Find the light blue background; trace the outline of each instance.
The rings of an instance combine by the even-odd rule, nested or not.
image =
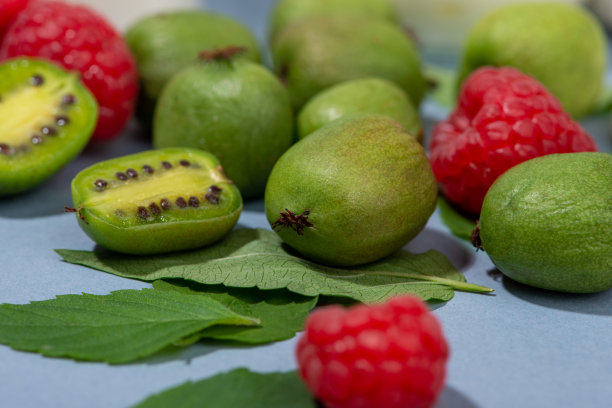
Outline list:
[[[447,384],[437,408],[490,407],[609,407],[612,399],[612,291],[589,295],[566,295],[529,288],[505,278],[497,280],[487,273],[494,268],[487,256],[450,235],[435,213],[425,229],[407,248],[418,253],[433,248],[445,253],[470,281],[495,288],[495,295],[487,296],[457,292],[455,299],[434,311],[441,320],[451,347]],[[0,406],[9,408],[60,407],[119,408],[135,404],[147,396],[190,379],[196,380],[237,367],[247,367],[260,372],[295,369],[292,340],[261,347],[214,347],[198,344],[176,353],[156,356],[136,363],[119,366],[48,358],[0,346]],[[95,246],[78,227],[74,214],[62,213],[63,206],[71,204],[69,182],[80,169],[103,159],[148,149],[150,144],[136,126],[132,126],[117,140],[106,145],[91,146],[76,160],[35,191],[18,197],[0,200],[0,303],[21,303],[52,298],[56,295],[83,292],[106,295],[111,290],[150,287],[145,283],[120,278],[62,262],[53,248],[91,249]],[[265,39],[265,22],[270,1],[219,1],[207,1],[210,8],[232,15],[250,25],[263,43]],[[604,151],[612,152],[609,118],[594,118],[584,122]],[[260,201],[246,204],[240,225],[252,227],[268,227]],[[445,112],[426,102],[423,111],[428,123],[443,116]]]

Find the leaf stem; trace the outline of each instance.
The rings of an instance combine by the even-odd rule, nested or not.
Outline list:
[[[440,283],[448,286],[460,291],[479,293],[489,293],[494,291],[494,289],[471,283],[458,281],[429,275],[404,273],[400,272],[377,271],[377,274],[387,276],[406,278],[410,278],[418,280],[422,280]]]

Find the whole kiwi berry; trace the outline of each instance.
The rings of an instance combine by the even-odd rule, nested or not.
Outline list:
[[[151,125],[155,104],[165,86],[173,76],[186,67],[197,62],[200,51],[208,49],[217,49],[232,46],[244,47],[245,51],[236,57],[260,63],[261,57],[256,39],[246,26],[229,17],[201,10],[176,10],[147,16],[134,23],[126,32],[126,41],[136,60],[139,70],[141,87],[137,107],[137,114],[147,125]]]
[[[612,154],[587,152],[548,155],[526,161],[510,169],[497,179],[485,196],[478,226],[473,235],[475,245],[484,249],[500,271],[514,280],[535,287],[565,292],[587,293],[605,290],[612,287]]]
[[[353,16],[327,16],[303,19],[289,25],[279,33],[271,45],[275,71],[285,84],[291,96],[293,107],[298,110],[312,97],[323,90],[345,81],[368,77],[379,77],[393,82],[405,91],[415,107],[418,107],[426,91],[426,85],[417,48],[408,34],[395,24],[386,21]]]
[[[435,209],[437,194],[436,180],[423,148],[398,122],[381,115],[358,115],[333,121],[293,145],[276,163],[266,187],[265,204],[266,215],[271,226],[287,244],[309,259],[323,264],[337,266],[352,266],[376,261],[400,249],[420,232]]]
[[[287,91],[273,74],[259,64],[234,58],[244,49],[238,47],[201,52],[199,63],[185,69],[172,78],[161,94],[155,111],[153,127],[153,145],[157,148],[181,146],[199,148],[210,152],[220,159],[229,178],[233,180],[245,199],[254,198],[263,195],[267,178],[275,162],[293,141],[293,116]]]

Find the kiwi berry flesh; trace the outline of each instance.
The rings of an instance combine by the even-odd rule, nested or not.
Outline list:
[[[196,149],[186,148],[168,148],[147,151],[101,162],[83,170],[74,178],[71,184],[74,208],[69,210],[76,212],[79,225],[95,242],[111,250],[132,254],[152,254],[190,249],[207,245],[220,239],[234,227],[242,210],[242,199],[239,191],[225,175],[219,161],[210,153]]]
[[[96,125],[98,113],[98,106],[94,98],[77,76],[43,60],[28,58],[16,58],[8,61],[0,65],[0,197],[23,192],[32,188],[50,177],[79,154],[88,142]]]

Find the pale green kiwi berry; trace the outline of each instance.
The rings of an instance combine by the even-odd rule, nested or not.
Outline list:
[[[242,60],[225,59],[222,52],[218,55],[211,53],[212,58],[187,68],[175,76],[165,88],[156,106],[153,128],[153,145],[157,148],[176,146],[196,147],[211,152],[223,163],[226,174],[236,184],[245,199],[258,197],[263,195],[267,178],[275,162],[293,141],[293,116],[287,91],[273,74],[260,65]]]
[[[612,155],[604,153],[581,153],[555,154],[533,159],[513,167],[497,179],[485,196],[479,223],[480,244],[500,271],[514,280],[535,287],[565,292],[589,293],[605,290],[612,287]]]
[[[363,115],[339,119],[321,128],[295,144],[279,159],[270,176],[265,195],[265,208],[269,223],[286,243],[307,258],[323,264],[338,266],[358,265],[378,260],[397,251],[420,232],[435,209],[437,192],[436,181],[423,148],[400,124],[390,118],[378,115]]]
[[[389,0],[280,0],[276,4],[272,11],[270,18],[270,36],[272,39],[286,26],[299,20],[311,17],[340,15],[345,16],[358,16],[394,22],[398,21],[395,9]]]
[[[171,148],[143,152],[101,162],[87,168],[78,173],[71,183],[74,208],[80,227],[99,245],[115,251],[131,254],[152,254],[196,248],[210,244],[224,237],[236,224],[242,209],[242,200],[239,191],[225,175],[218,160],[212,154],[197,149]]]
[[[530,3],[511,5],[501,7],[483,18],[472,28],[466,40],[460,67],[459,84],[478,67],[486,65],[499,66],[513,66],[543,83],[560,101],[567,112],[575,118],[579,118],[589,113],[595,108],[602,90],[606,63],[607,47],[603,28],[596,18],[582,7],[555,3],[534,4]]]
[[[418,52],[411,38],[399,27],[389,22],[366,18],[338,16],[334,17],[315,17],[302,20],[288,26],[281,31],[271,46],[276,72],[289,90],[294,108],[299,109],[312,97],[323,90],[344,81],[368,77],[379,77],[393,82],[405,91],[414,105],[418,107],[425,93],[426,87]]]
[[[238,57],[257,62],[261,60],[259,48],[256,39],[247,27],[232,18],[204,11],[194,10],[180,10],[164,12],[145,17],[131,26],[126,33],[126,41],[137,62],[141,84],[138,106],[139,116],[150,123],[153,113],[154,105],[166,83],[179,71],[198,60],[198,54],[202,51],[237,46],[246,48]]]
[[[328,123],[339,118],[359,114],[378,114],[388,116],[403,125],[409,133],[420,141],[422,140],[422,125],[417,111],[403,90],[393,83],[384,79],[374,78],[364,78],[341,83],[325,90],[315,96],[303,107],[298,116],[298,138],[303,138]]]

